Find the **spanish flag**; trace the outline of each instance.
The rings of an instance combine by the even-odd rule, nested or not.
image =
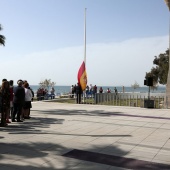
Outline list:
[[[83,91],[86,89],[87,81],[87,77],[85,65],[85,64],[84,60],[80,68],[79,69],[77,79],[78,77],[78,83],[80,84]]]

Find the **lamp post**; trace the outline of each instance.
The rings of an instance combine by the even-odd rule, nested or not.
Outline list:
[[[169,67],[167,80],[166,89],[165,104],[164,106],[167,108],[170,108],[170,21],[169,24]],[[170,12],[170,0],[164,0],[169,10]],[[169,12],[169,16],[170,18],[170,14]]]

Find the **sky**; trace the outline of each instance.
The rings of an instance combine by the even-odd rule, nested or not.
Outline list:
[[[100,86],[130,86],[136,82],[143,87],[146,72],[149,72],[153,66],[153,62],[154,56],[159,56],[160,53],[164,53],[169,48],[169,11],[163,0],[0,0],[0,23],[4,29],[0,33],[6,37],[6,42],[5,47],[0,46],[0,79],[6,78],[9,80],[14,80],[14,85],[20,79],[27,80],[30,85],[38,85],[41,80],[50,79],[58,85],[71,85],[77,83],[77,73],[84,59],[84,12],[86,7],[86,68],[88,84]]]

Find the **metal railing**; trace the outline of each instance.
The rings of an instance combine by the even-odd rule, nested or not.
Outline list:
[[[157,109],[165,108],[169,108],[170,106],[169,102],[168,102],[170,99],[170,97],[164,95],[166,94],[162,93],[154,93],[152,94],[148,97],[147,93],[117,93],[119,94],[111,93],[97,93],[88,96],[84,95],[81,96],[81,103],[86,104],[106,105],[117,106],[127,106],[134,107],[153,108],[159,108]],[[77,99],[75,96],[75,103],[77,103]]]

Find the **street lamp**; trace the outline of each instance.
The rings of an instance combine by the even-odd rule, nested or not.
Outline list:
[[[166,89],[166,93],[165,102],[164,106],[167,108],[170,108],[170,22],[169,24],[169,67],[167,80]],[[164,0],[169,10],[170,12],[170,0]]]

